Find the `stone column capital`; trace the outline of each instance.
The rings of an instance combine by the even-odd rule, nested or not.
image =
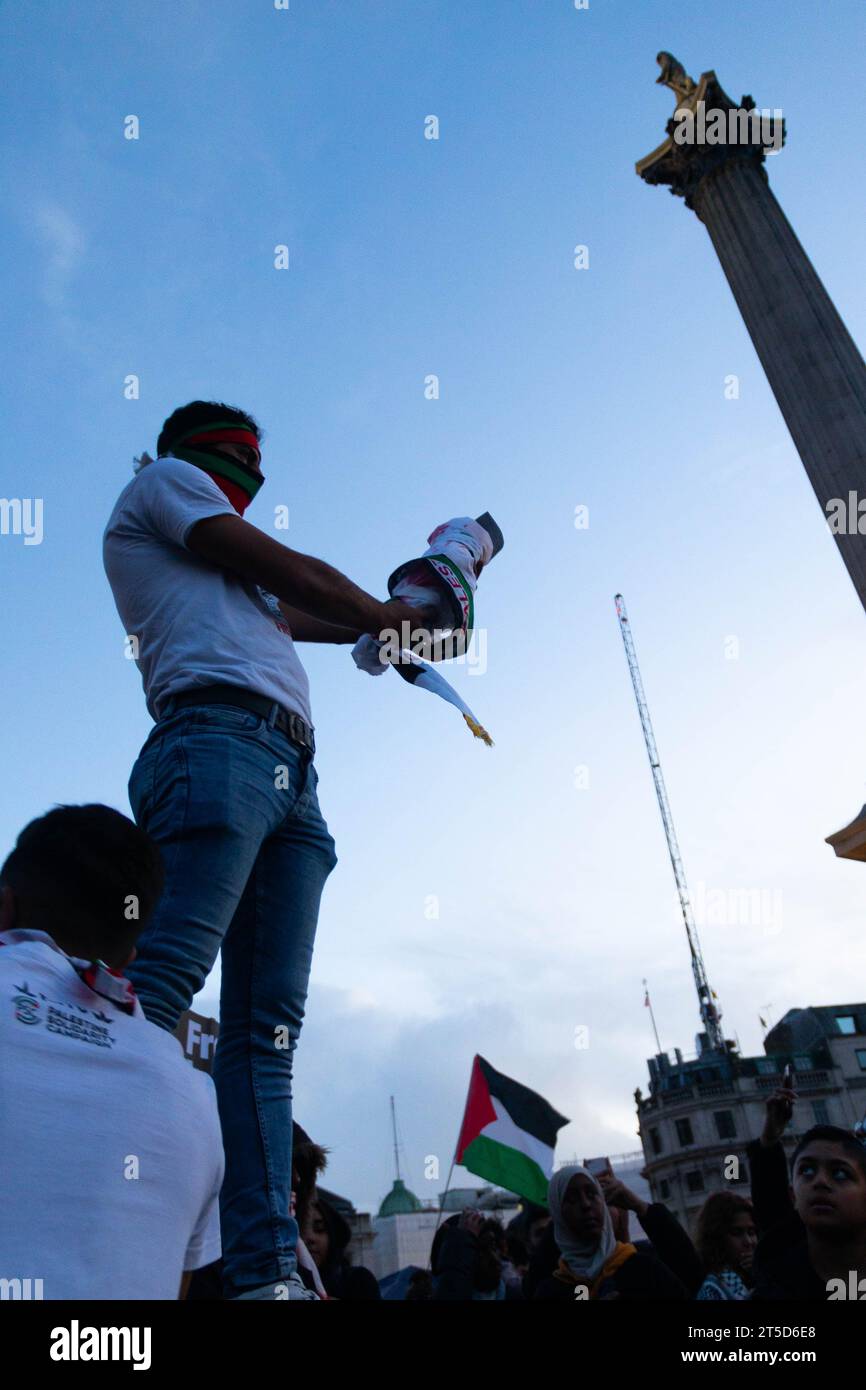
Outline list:
[[[705,180],[733,162],[746,163],[760,170],[766,180],[766,172],[762,167],[768,150],[779,151],[784,141],[784,123],[779,112],[759,112],[751,96],[744,95],[737,104],[724,91],[713,70],[705,71],[696,84],[671,54],[663,52],[656,56],[662,70],[657,82],[669,87],[676,95],[676,108],[666,126],[667,138],[652,152],[636,164],[636,173],[648,183],[666,185],[700,216],[700,192]]]

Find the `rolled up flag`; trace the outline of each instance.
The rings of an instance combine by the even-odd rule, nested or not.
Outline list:
[[[423,555],[399,566],[388,579],[389,596],[425,610],[425,634],[413,640],[411,649],[385,650],[387,644],[365,634],[351,651],[357,668],[378,676],[391,664],[407,682],[429,691],[457,707],[474,736],[491,746],[493,741],[467,705],[443,676],[417,654],[424,650],[436,662],[464,653],[474,628],[474,596],[480,571],[504,546],[502,532],[488,512],[477,518],[458,517],[435,528],[428,538],[428,548]]]

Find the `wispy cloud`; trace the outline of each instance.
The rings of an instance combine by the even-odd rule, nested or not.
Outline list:
[[[32,212],[33,223],[42,248],[43,268],[39,289],[44,302],[54,309],[66,307],[68,286],[83,258],[87,243],[83,229],[66,208],[54,201],[45,200],[36,204]]]

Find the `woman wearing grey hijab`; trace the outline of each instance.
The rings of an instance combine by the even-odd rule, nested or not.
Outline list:
[[[633,1244],[617,1240],[603,1189],[596,1178],[580,1165],[573,1165],[556,1170],[550,1181],[548,1196],[554,1235],[561,1257],[555,1271],[538,1285],[534,1295],[535,1299],[580,1301],[617,1299],[684,1299],[688,1296],[683,1285],[651,1250],[637,1249]]]

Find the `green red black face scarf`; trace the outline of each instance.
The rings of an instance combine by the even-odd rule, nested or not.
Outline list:
[[[218,422],[196,427],[177,437],[171,444],[172,455],[199,467],[210,476],[241,516],[265,480],[259,471],[251,466],[220,454],[217,450],[220,444],[239,444],[254,449],[260,459],[259,441],[254,433],[237,422]]]

